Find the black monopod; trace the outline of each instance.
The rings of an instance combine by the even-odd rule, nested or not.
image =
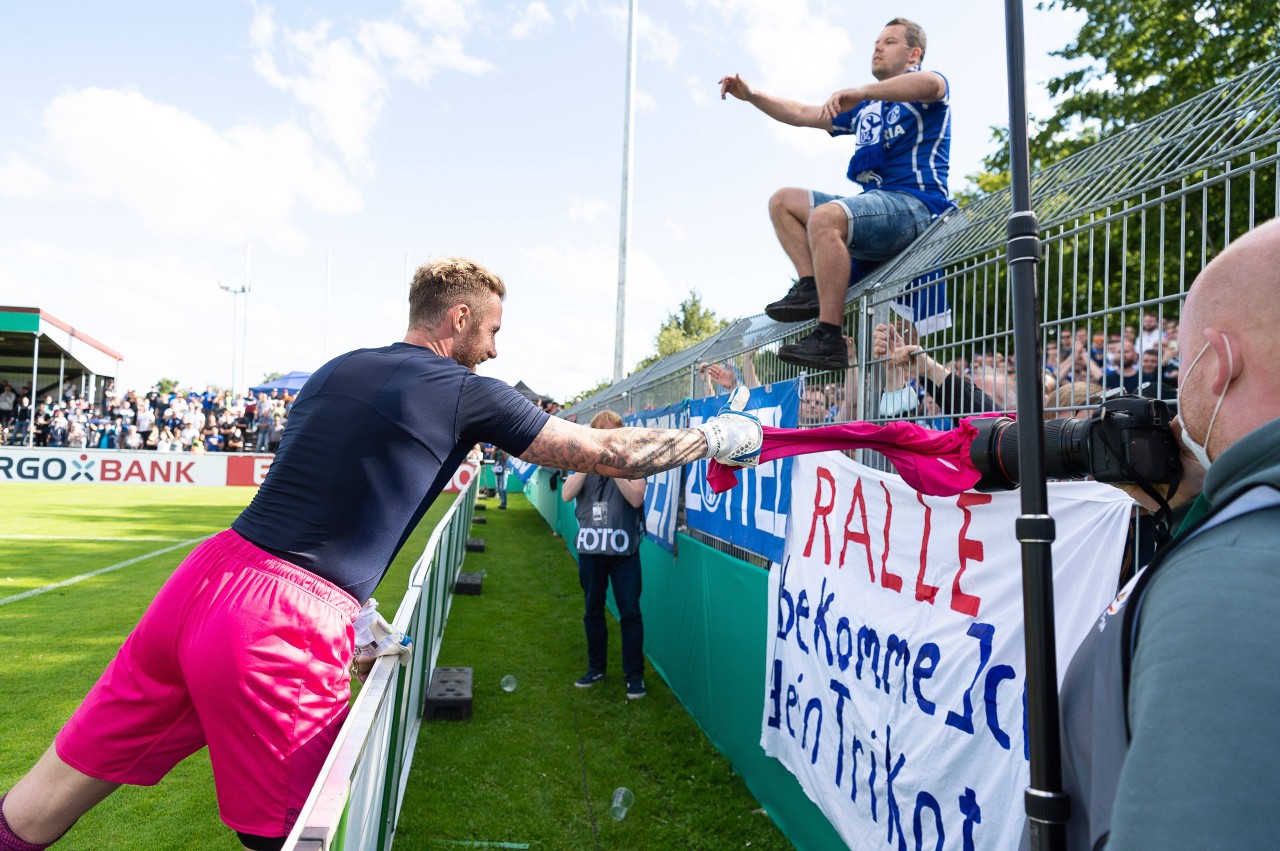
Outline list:
[[[1021,512],[1016,522],[1016,535],[1021,544],[1025,638],[1030,784],[1025,794],[1025,808],[1030,822],[1032,851],[1066,851],[1066,824],[1070,816],[1070,799],[1062,789],[1062,782],[1051,545],[1055,537],[1054,521],[1048,512],[1044,465],[1042,370],[1022,369],[1027,379],[1017,381],[1017,395]],[[1018,365],[1039,363],[1037,348],[1039,330],[1035,271],[1040,259],[1039,227],[1031,203],[1025,80],[1024,20],[1021,0],[1005,0],[1006,38],[1010,123],[1009,130],[1012,212],[1008,222],[1006,255],[1012,292],[1015,360]]]

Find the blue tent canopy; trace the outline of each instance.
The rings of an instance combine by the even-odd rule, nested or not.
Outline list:
[[[296,394],[302,387],[312,373],[293,371],[271,382],[251,387],[250,391],[255,394],[260,393],[270,393],[274,390],[282,394],[286,392]]]

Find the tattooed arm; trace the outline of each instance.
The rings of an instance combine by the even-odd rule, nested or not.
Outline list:
[[[692,429],[627,428],[595,429],[551,417],[521,457],[525,461],[547,467],[591,473],[620,478],[643,478],[708,456],[707,439],[702,432]]]

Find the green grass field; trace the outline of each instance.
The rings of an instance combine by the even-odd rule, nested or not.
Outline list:
[[[646,674],[647,697],[628,702],[621,673],[619,624],[609,615],[609,676],[591,689],[577,689],[572,682],[587,669],[582,619],[583,600],[576,567],[565,546],[523,497],[511,497],[509,511],[499,512],[488,499],[487,523],[472,532],[486,541],[486,552],[468,555],[463,570],[485,572],[481,596],[455,596],[438,664],[473,668],[473,715],[469,721],[432,720],[422,726],[396,837],[396,850],[491,847],[551,849],[788,849],[792,847],[653,669]],[[622,785],[634,791],[636,803],[623,821],[614,821],[608,814],[612,792]],[[515,692],[504,693],[499,682],[508,673],[518,678]]]
[[[251,488],[49,485],[6,484],[0,487],[0,599],[137,559],[132,564],[44,593],[0,605],[0,636],[4,636],[0,675],[0,790],[6,790],[36,761],[122,643],[163,582],[200,540],[225,528],[254,494]],[[238,849],[236,837],[219,821],[207,751],[201,751],[180,765],[155,788],[123,787],[82,819],[57,847],[61,849]],[[434,506],[406,546],[377,593],[381,608],[390,618],[403,595],[409,571],[448,502],[443,499]]]

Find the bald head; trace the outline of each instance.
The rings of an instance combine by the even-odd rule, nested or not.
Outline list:
[[[1227,330],[1240,333],[1246,346],[1254,340],[1270,344],[1280,326],[1280,300],[1275,297],[1280,291],[1280,219],[1274,219],[1255,228],[1236,240],[1200,273],[1190,290],[1183,310],[1180,333],[1197,351],[1203,344],[1201,337],[1204,329],[1221,325]]]
[[[1204,268],[1190,289],[1182,312],[1180,330],[1181,365],[1180,418],[1195,439],[1204,442],[1211,421],[1215,422],[1207,448],[1212,459],[1254,429],[1280,416],[1280,372],[1274,368],[1277,349],[1276,336],[1280,321],[1280,222],[1279,218],[1259,226],[1233,242],[1231,246]],[[1213,412],[1221,397],[1221,411],[1214,421]]]

